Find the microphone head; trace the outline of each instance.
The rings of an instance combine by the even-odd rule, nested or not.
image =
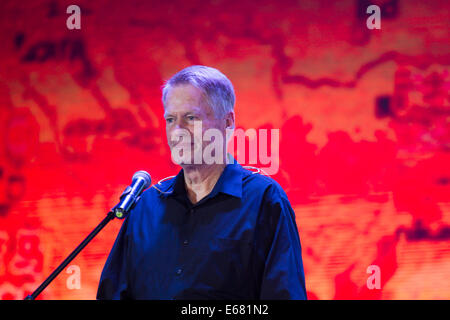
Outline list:
[[[133,181],[139,178],[143,179],[145,182],[145,184],[144,189],[149,187],[151,184],[151,178],[150,174],[145,171],[141,170],[142,171],[138,171],[133,175],[132,180]]]

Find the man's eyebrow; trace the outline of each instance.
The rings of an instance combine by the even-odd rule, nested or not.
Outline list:
[[[198,116],[200,112],[196,109],[197,110],[191,110],[183,113],[182,116],[191,115],[189,114]],[[171,113],[167,112],[165,112],[163,116],[165,118],[171,116],[175,116]]]

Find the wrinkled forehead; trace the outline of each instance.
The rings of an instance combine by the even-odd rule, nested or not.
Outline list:
[[[181,84],[173,87],[169,90],[164,108],[165,110],[165,114],[182,113],[186,113],[188,112],[208,114],[212,113],[213,111],[206,99],[205,93],[200,89],[192,85],[188,84]]]

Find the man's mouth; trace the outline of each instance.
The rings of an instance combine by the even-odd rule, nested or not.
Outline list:
[[[195,143],[191,142],[193,143],[179,142],[173,142],[172,144],[171,142],[171,147],[183,148],[190,147],[194,147]]]

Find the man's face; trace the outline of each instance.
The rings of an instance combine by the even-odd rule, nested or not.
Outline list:
[[[173,86],[167,95],[164,115],[166,123],[166,132],[168,143],[172,153],[172,157],[179,165],[199,164],[194,158],[195,152],[202,152],[212,141],[204,141],[205,132],[210,129],[214,128],[221,132],[223,139],[223,143],[226,149],[225,131],[227,122],[225,119],[216,119],[213,110],[205,99],[201,90],[189,84]],[[198,128],[197,129],[194,136],[194,127]],[[201,160],[203,165],[204,161],[202,156]],[[173,157],[176,152],[177,158]],[[190,150],[189,153],[184,151]],[[201,125],[201,132],[199,129]]]

